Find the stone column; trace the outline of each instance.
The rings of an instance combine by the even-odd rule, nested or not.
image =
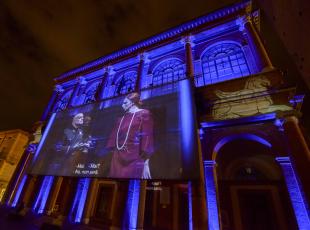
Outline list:
[[[193,58],[193,54],[192,47],[194,47],[194,43],[192,42],[193,38],[192,36],[185,36],[182,41],[185,45],[186,59],[186,77],[191,78],[189,79],[194,79],[194,71]]]
[[[141,53],[143,54],[139,54],[138,59],[139,57],[139,63],[137,77],[134,91],[137,92],[139,92],[142,87],[142,83],[141,81],[143,76],[144,70],[143,72],[146,63],[148,63],[151,61],[148,58],[148,53]]]
[[[144,221],[145,206],[146,192],[147,182],[146,180],[142,180],[140,184],[140,189],[139,206],[138,212],[137,225],[137,229],[143,229]]]
[[[129,183],[127,199],[125,210],[125,213],[123,219],[123,228],[128,229],[137,229],[138,223],[138,215],[140,196],[140,186],[141,180],[140,180],[134,179],[136,180],[130,180]]]
[[[96,96],[96,100],[98,101],[102,99],[103,98],[103,94],[106,84],[109,74],[109,68],[108,66],[104,68],[104,73],[100,83],[97,89]]]
[[[23,190],[22,200],[26,208],[31,208],[31,198],[34,194],[35,193],[39,191],[34,191],[36,182],[38,178],[36,177],[38,176],[32,176],[28,175],[28,181],[25,188]]]
[[[58,85],[56,85],[54,89],[50,100],[49,101],[49,102],[45,109],[43,114],[42,115],[40,120],[43,121],[45,121],[48,117],[49,115],[52,111],[52,109],[54,105],[57,101],[57,100],[61,94],[64,90],[63,90],[62,86]]]
[[[98,186],[98,180],[97,178],[93,178],[91,184],[89,192],[85,206],[84,210],[83,221],[84,224],[88,224],[90,220],[91,216],[92,210],[94,207],[95,202],[97,194]]]
[[[289,116],[284,119],[284,125],[283,123],[284,131],[285,135],[286,135],[291,152],[290,151],[291,155],[293,164],[296,168],[297,174],[298,174],[308,203],[310,202],[310,178],[309,174],[310,170],[309,171],[310,163],[310,152],[308,146],[300,128],[298,122],[298,118],[295,116]]]
[[[188,217],[189,223],[188,228],[189,230],[193,230],[193,202],[192,197],[193,199],[192,188],[192,182],[188,182]]]
[[[87,82],[84,77],[81,76],[77,78],[77,82],[76,85],[75,85],[72,93],[68,103],[68,107],[72,107],[78,105],[79,105],[79,101],[78,103],[75,101],[78,97],[80,94],[80,92],[87,83]]]
[[[204,167],[205,185],[205,189],[207,205],[208,219],[208,229],[211,230],[219,230],[220,228],[219,218],[218,209],[217,197],[215,179],[215,174],[214,176],[215,169],[215,165],[216,165],[215,161],[204,161]]]
[[[298,178],[297,178],[293,168],[289,157],[277,157],[276,160],[279,164],[281,167],[285,180],[287,188],[296,219],[299,229],[310,229],[310,220],[307,210],[308,204],[304,201],[301,189],[298,182]]]
[[[45,208],[45,213],[46,211],[47,215],[50,215],[53,211],[56,201],[60,191],[61,186],[63,181],[63,177],[57,177],[55,181],[51,190],[50,195]]]
[[[41,118],[41,121],[44,121],[47,120],[48,116],[56,110],[55,106],[57,103],[61,98],[64,91],[63,87],[60,85],[56,85],[54,89],[55,95],[56,96],[53,102],[50,99],[50,102],[45,111]],[[50,106],[50,108],[48,108],[49,104]],[[44,117],[44,120],[43,119]]]
[[[252,22],[251,16],[245,16],[240,18],[237,22],[239,25],[239,30],[243,32],[247,39],[250,47],[255,58],[255,61],[259,71],[261,72],[270,70],[274,68],[269,57],[267,52],[261,39],[258,32],[257,31]]]

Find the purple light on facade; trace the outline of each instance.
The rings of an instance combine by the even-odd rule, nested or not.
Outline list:
[[[72,206],[70,213],[70,215],[72,222],[79,223],[81,222],[82,217],[85,204],[89,187],[90,182],[90,178],[81,178],[78,183],[77,188]]]
[[[45,176],[41,185],[40,190],[33,207],[33,211],[37,212],[38,213],[42,213],[44,209],[49,193],[51,186],[53,182],[54,177],[52,176]]]
[[[130,180],[129,185],[128,191],[128,195],[126,207],[123,224],[123,228],[126,229],[137,229],[138,211],[139,204],[140,190],[140,181],[138,180]]]
[[[27,179],[27,175],[24,175],[19,186],[18,187],[17,191],[14,198],[12,205],[12,207],[16,207],[16,206],[18,202],[22,191],[24,186]]]
[[[78,207],[76,215],[75,220],[76,223],[80,223],[82,218],[84,208],[86,200],[89,187],[90,182],[90,178],[84,178],[82,184],[83,184],[82,189],[80,193],[80,198],[78,203]]]
[[[213,230],[220,230],[219,223],[218,205],[217,202],[216,189],[214,177],[214,171],[215,161],[204,161],[204,165],[205,185],[205,189],[207,205],[208,213],[208,229]]]
[[[189,220],[189,230],[193,230],[193,222],[192,207],[192,186],[191,182],[188,182],[188,210],[189,214],[188,212],[189,216],[188,218]]]
[[[100,66],[110,61],[110,62],[117,59],[130,54],[144,48],[144,49],[152,45],[174,37],[181,36],[179,35],[188,32],[190,32],[201,25],[218,19],[226,15],[235,13],[238,11],[246,9],[251,3],[250,1],[247,1],[230,6],[216,11],[207,15],[198,18],[171,29],[167,31],[154,36],[133,45],[93,61],[79,67],[63,74],[56,78],[57,81],[62,81],[69,77],[77,74]]]
[[[56,116],[56,113],[53,113],[50,118],[48,123],[43,134],[39,144],[37,148],[33,158],[33,162],[35,161],[40,151],[47,136],[47,134],[48,134],[52,124],[53,124],[54,121]]]
[[[256,116],[247,117],[235,119],[232,119],[223,121],[219,121],[203,122],[200,123],[203,128],[219,127],[234,124],[241,124],[258,122],[262,121],[275,120],[277,117],[276,113],[267,113],[269,114],[264,114]]]
[[[258,142],[267,147],[271,148],[272,146],[269,142],[262,138],[256,135],[252,134],[239,134],[237,135],[233,135],[225,137],[218,142],[214,149],[215,154],[216,153],[227,143],[234,140],[242,139],[254,141]]]
[[[180,91],[179,89],[180,97],[180,110],[179,108],[180,114],[180,119],[181,123],[180,125],[182,132],[182,137],[181,135],[184,154],[185,159],[188,160],[191,156],[193,148],[193,144],[195,143],[195,138],[193,135],[194,126],[193,101],[193,97],[191,91],[191,84],[190,80],[183,80],[179,82],[180,86]]]
[[[283,173],[288,191],[291,201],[291,202],[294,212],[299,229],[310,229],[310,221],[309,214],[308,205],[305,199],[304,199],[302,191],[298,181],[297,175],[295,173],[293,168],[289,157],[277,157],[276,160],[280,165]]]

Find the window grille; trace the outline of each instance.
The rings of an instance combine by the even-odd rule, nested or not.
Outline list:
[[[100,82],[95,82],[97,83],[94,83],[86,89],[85,96],[84,104],[90,103],[96,101],[96,93],[98,89],[99,83]]]
[[[203,77],[203,85],[206,85],[228,80],[245,76],[249,75],[250,71],[244,54],[240,46],[236,44],[232,43],[223,43],[214,46],[207,50],[203,55],[201,59],[202,63],[203,76],[198,76],[196,79],[196,85],[197,85],[199,78]]]
[[[176,59],[171,59],[162,63],[154,69],[153,74],[152,86],[156,86],[163,85],[168,83],[177,81],[186,78],[183,64],[180,60]]]
[[[67,106],[71,96],[72,92],[72,90],[71,90],[67,92],[61,97],[61,99],[57,101],[54,111],[56,112],[64,110]]]
[[[114,84],[115,84],[115,88],[113,96],[116,96],[126,94],[131,92],[134,91],[137,77],[137,72],[131,71],[133,72],[128,72],[124,74],[119,77],[118,78]]]

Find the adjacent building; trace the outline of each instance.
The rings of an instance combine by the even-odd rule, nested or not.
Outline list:
[[[0,134],[0,201],[2,201],[2,198],[13,175],[24,152],[27,146],[29,138],[29,134],[27,132],[20,130],[10,130],[8,131],[1,131]]]

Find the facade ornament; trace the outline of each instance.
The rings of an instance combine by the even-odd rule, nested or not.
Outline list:
[[[244,32],[245,28],[245,24],[248,23],[252,23],[251,16],[250,14],[247,15],[239,17],[236,19],[236,23],[239,27],[239,31]]]
[[[109,74],[107,75],[112,75],[116,73],[116,71],[114,71],[114,67],[110,65],[106,65],[108,66],[103,67],[104,75]]]
[[[38,146],[38,143],[32,143],[28,145],[26,150],[27,152],[35,154],[33,153],[35,153]]]
[[[55,85],[54,90],[58,93],[62,93],[64,90],[62,86],[60,85]]]
[[[149,53],[145,52],[144,52],[138,55],[139,62],[140,61],[144,61],[145,64],[147,64],[151,62],[151,60],[149,58]]]
[[[181,40],[181,42],[183,45],[190,44],[192,48],[193,46],[194,48],[195,44],[194,41],[193,43],[194,37],[193,35],[186,35],[188,36],[184,36]]]
[[[117,72],[115,71],[113,66],[107,66],[106,69],[106,73],[107,71],[109,75],[113,75]]]
[[[87,79],[86,81],[85,77],[81,76],[77,78],[77,82],[81,85],[86,85],[87,83]]]

